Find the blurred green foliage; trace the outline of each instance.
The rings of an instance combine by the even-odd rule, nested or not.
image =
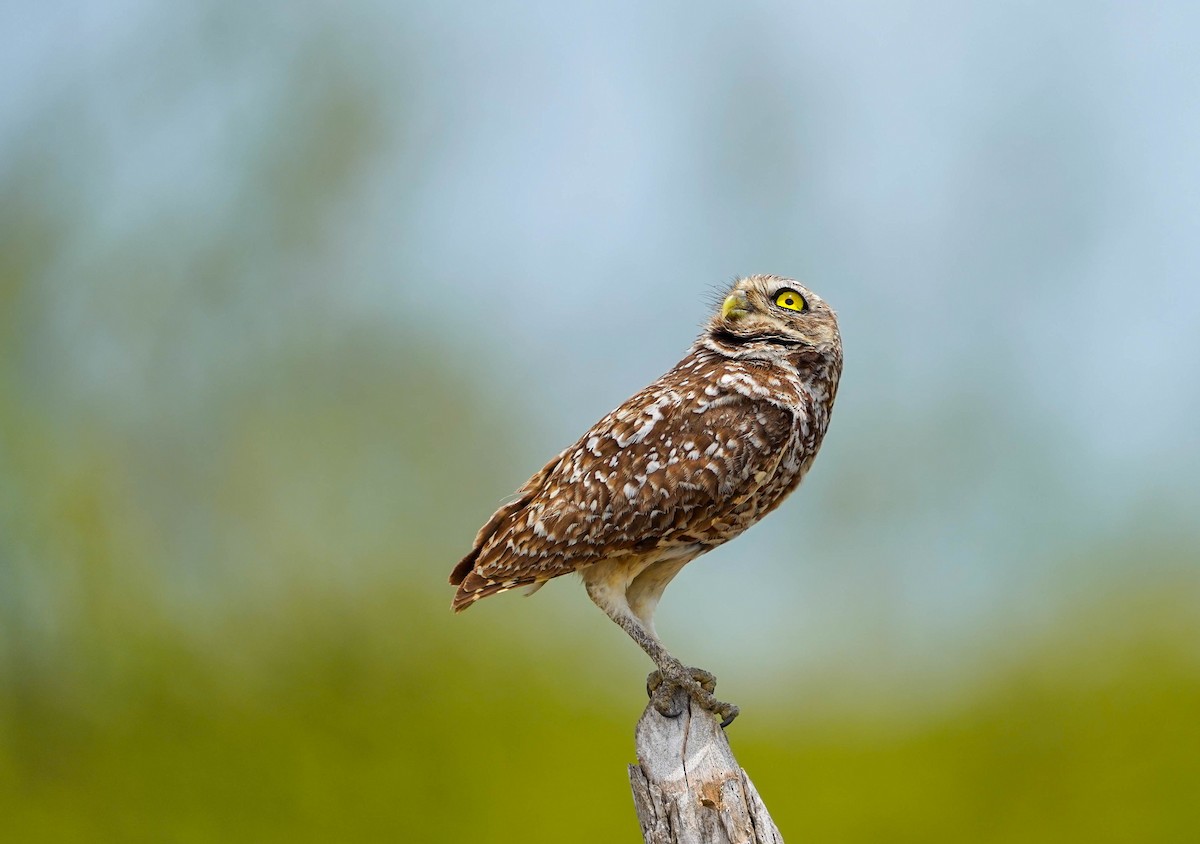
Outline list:
[[[0,825],[10,841],[635,841],[638,834],[623,767],[633,758],[632,728],[641,707],[642,658],[575,590],[527,604],[511,596],[455,619],[444,578],[501,489],[529,468],[495,445],[516,442],[527,407],[492,392],[468,363],[480,352],[443,346],[427,323],[398,328],[386,318],[338,312],[328,284],[305,274],[337,231],[327,220],[381,142],[372,90],[328,70],[340,66],[317,46],[297,51],[265,133],[233,159],[225,178],[236,188],[217,212],[145,219],[122,234],[89,229],[86,180],[73,178],[77,149],[47,141],[74,137],[70,105],[30,135],[4,168],[0,209]],[[1036,635],[977,654],[974,674],[946,689],[921,677],[863,685],[861,672],[773,676],[759,704],[727,689],[746,708],[731,740],[789,841],[1195,841],[1200,834],[1200,587],[1190,574],[1197,549],[1136,542],[1116,553],[1127,570],[1147,554],[1178,558],[1178,579],[1087,598]],[[65,279],[53,269],[69,258],[88,272]]]

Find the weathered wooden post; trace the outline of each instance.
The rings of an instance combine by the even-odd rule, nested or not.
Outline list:
[[[782,844],[783,840],[750,779],[737,762],[716,716],[695,706],[685,691],[679,690],[675,703],[684,710],[680,716],[668,719],[649,704],[636,726],[637,764],[628,766],[631,785],[645,844]]]

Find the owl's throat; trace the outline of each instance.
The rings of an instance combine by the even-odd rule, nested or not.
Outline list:
[[[801,340],[779,334],[767,333],[741,334],[728,328],[718,328],[709,333],[711,338],[717,345],[740,349],[744,349],[753,345],[762,344],[788,349],[793,349],[808,345]]]

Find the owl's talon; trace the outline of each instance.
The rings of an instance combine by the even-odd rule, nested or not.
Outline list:
[[[715,693],[716,683],[716,678],[714,674],[701,668],[693,667],[687,669],[692,677],[704,690],[710,694]]]
[[[683,670],[703,689],[710,694],[715,693],[716,683],[716,676],[709,671],[696,667],[684,667]],[[646,685],[646,691],[649,698],[655,691],[664,681],[664,676],[661,670],[656,669],[647,676]]]
[[[740,711],[736,705],[730,703],[717,700],[714,695],[706,690],[700,690],[698,694],[693,695],[698,705],[702,708],[721,718],[721,728],[727,727],[736,718]]]
[[[712,673],[698,668],[691,668],[680,665],[677,670],[655,670],[648,675],[646,683],[647,693],[654,708],[666,717],[675,718],[682,714],[685,705],[681,695],[676,692],[683,689],[699,707],[720,717],[723,728],[729,725],[739,714],[739,708],[735,705],[717,700],[714,695],[716,680]]]

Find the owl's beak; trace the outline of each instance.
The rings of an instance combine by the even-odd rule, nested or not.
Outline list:
[[[748,312],[748,300],[744,291],[739,291],[730,295],[724,300],[721,311],[722,317],[728,320],[735,320],[745,316]]]

